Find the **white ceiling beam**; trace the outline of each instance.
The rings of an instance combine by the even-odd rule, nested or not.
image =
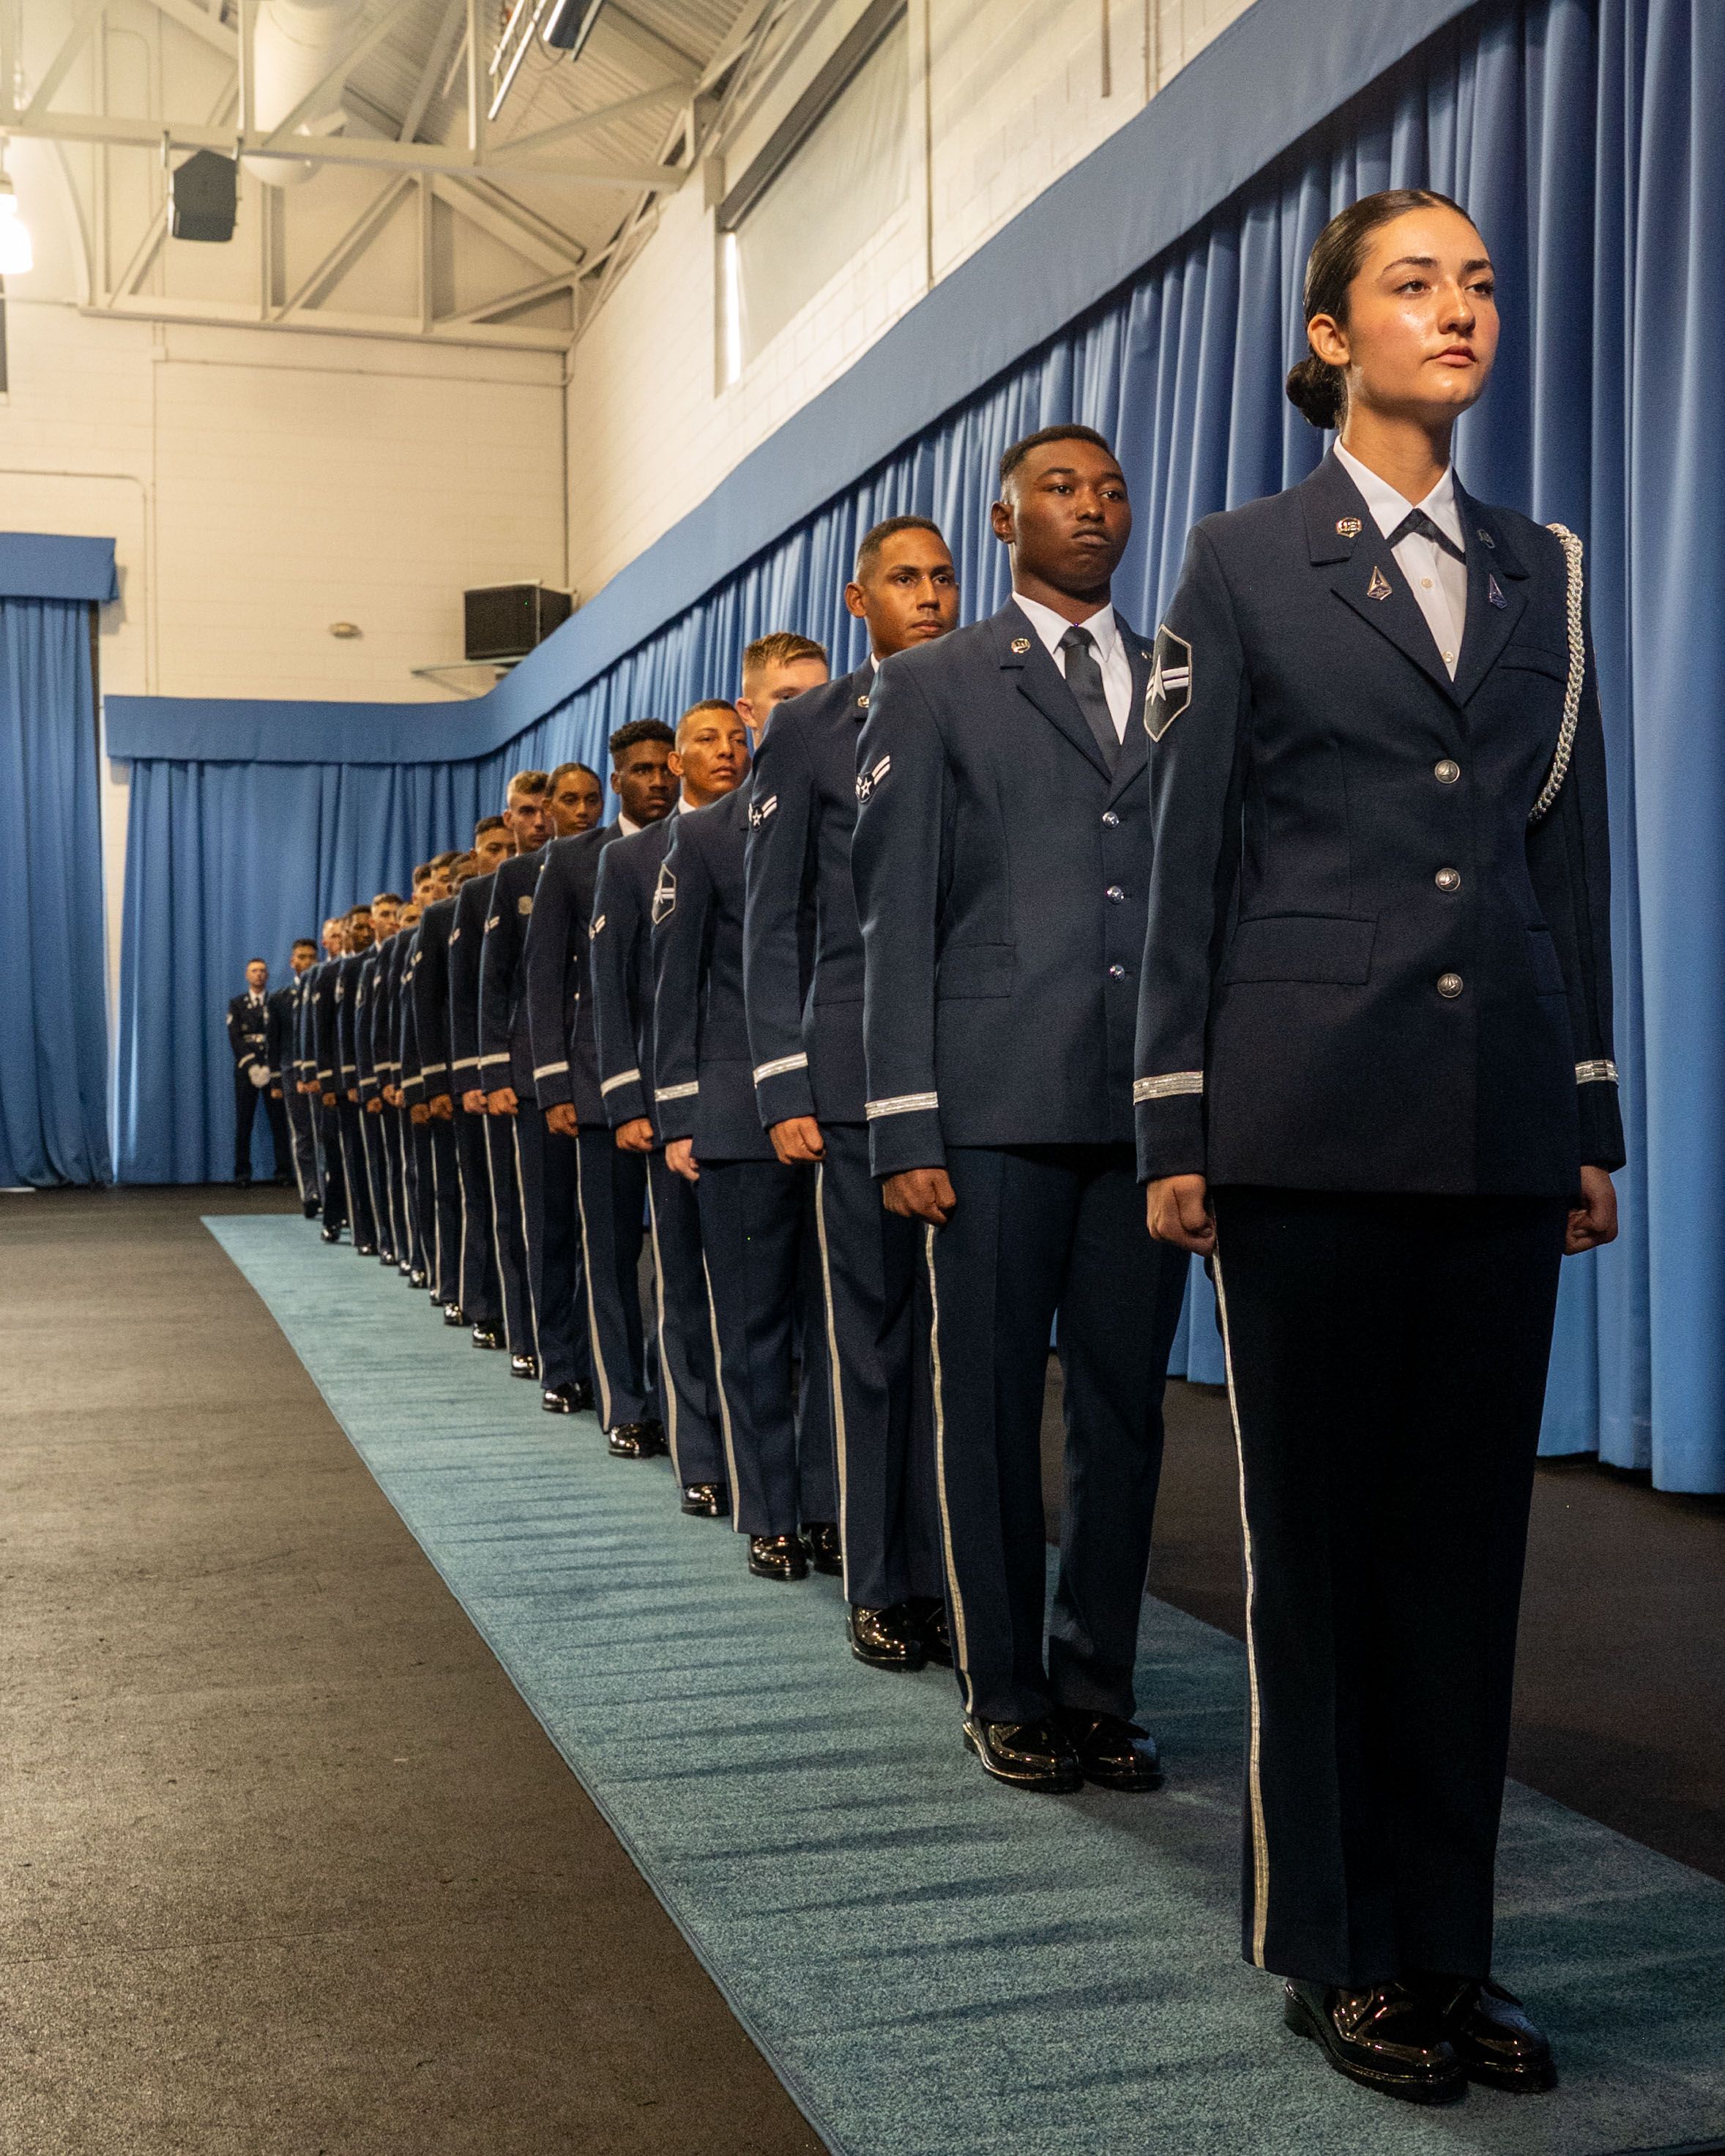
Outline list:
[[[107,143],[124,146],[215,149],[225,155],[286,154],[317,163],[483,177],[493,167],[512,181],[530,175],[578,186],[635,193],[644,188],[673,192],[687,180],[686,172],[659,164],[579,164],[552,158],[477,159],[465,148],[355,137],[295,136],[287,149],[258,129],[245,131],[203,124],[125,116],[49,112],[27,124],[20,116],[6,122],[9,132],[33,138]]]
[[[701,72],[698,57],[643,23],[614,0],[603,7],[595,23],[595,35],[602,28],[613,33],[646,57],[692,77]]]
[[[433,190],[451,209],[549,276],[586,267],[586,250],[511,198],[485,185],[450,175],[439,174],[432,177]]]
[[[319,309],[267,325],[273,334],[321,334],[555,353],[566,352],[572,339],[568,331],[480,322],[435,323],[429,332],[422,330],[418,316],[371,316]],[[86,308],[87,313],[136,320],[225,326],[257,326],[256,309],[251,302],[133,296]]]
[[[558,292],[569,290],[581,273],[572,270],[559,276],[552,276],[509,292],[459,313],[438,316],[438,322],[444,326],[485,323],[498,315]]]
[[[498,162],[545,150],[557,143],[633,116],[672,96],[684,93],[691,87],[691,78],[675,76],[624,99],[526,135],[516,136],[493,145],[493,156]]]
[[[406,190],[413,184],[415,175],[403,173],[388,181],[377,196],[343,232],[280,308],[273,311],[273,319],[278,320],[315,310],[319,297],[362,256],[387,223]]]
[[[107,0],[84,0],[73,18],[69,30],[44,74],[22,116],[27,122],[44,114],[103,12]]]
[[[397,134],[398,141],[407,143],[413,141],[450,59],[453,45],[465,27],[465,0],[449,0]]]
[[[418,0],[395,0],[316,81],[286,116],[271,131],[264,146],[266,150],[278,147],[306,117],[316,111],[327,93],[375,50],[400,20],[418,5]]]
[[[218,15],[208,13],[193,0],[148,0],[159,13],[232,59],[237,55],[238,40],[235,31],[222,23]]]

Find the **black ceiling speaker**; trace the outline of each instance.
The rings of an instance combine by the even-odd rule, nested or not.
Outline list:
[[[532,582],[467,590],[465,593],[465,655],[469,661],[512,662],[523,657],[565,621],[572,611],[572,595]]]
[[[552,9],[541,33],[545,45],[578,55],[586,43],[603,3],[603,0],[552,0]]]
[[[212,244],[227,242],[234,235],[237,202],[237,162],[207,149],[198,151],[170,173],[172,238]]]

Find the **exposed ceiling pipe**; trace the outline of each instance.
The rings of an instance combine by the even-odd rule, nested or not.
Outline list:
[[[254,18],[253,46],[253,125],[265,132],[282,124],[321,83],[325,86],[311,107],[300,115],[293,131],[317,136],[340,132],[344,119],[341,106],[343,80],[340,74],[325,83],[363,13],[366,0],[263,0]],[[254,177],[275,187],[296,184],[310,177],[316,167],[313,161],[286,156],[252,154],[243,158],[245,167]]]

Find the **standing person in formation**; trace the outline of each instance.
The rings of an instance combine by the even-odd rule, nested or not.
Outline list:
[[[312,970],[304,1020],[305,1055],[318,1140],[321,1205],[321,1240],[328,1245],[336,1242],[348,1220],[349,1198],[338,1105],[340,1083],[336,990],[341,961],[346,952],[346,921],[342,916],[331,916],[322,927],[323,958]]]
[[[462,1248],[466,1229],[465,1194],[459,1166],[450,1069],[449,999],[449,947],[455,908],[455,879],[472,863],[470,854],[440,856],[440,881],[445,895],[432,899],[421,917],[410,983],[422,1097],[425,1106],[432,1207],[433,1294],[450,1327],[468,1323],[461,1303]]]
[[[903,516],[877,525],[862,539],[845,605],[869,626],[870,652],[855,672],[800,696],[779,709],[757,753],[747,852],[744,986],[758,1112],[781,1163],[814,1165],[839,1494],[839,1514],[850,1647],[860,1660],[883,1670],[916,1671],[930,1658],[951,1661],[933,1488],[932,1409],[917,1305],[922,1240],[915,1220],[885,1209],[870,1168],[865,1104],[863,946],[851,876],[851,841],[857,815],[857,747],[878,661],[942,638],[957,625],[960,593],[950,553],[936,525]]]
[[[485,990],[485,953],[506,910],[519,921],[531,908],[538,870],[537,854],[549,834],[548,772],[529,770],[514,774],[506,790],[504,820],[513,844],[489,880],[474,986],[477,1081],[486,1115],[485,1132],[492,1196],[492,1214],[512,1375],[528,1382],[539,1373],[536,1315],[530,1270],[517,1124],[517,1079],[531,1089],[531,1047],[515,1012],[512,988],[500,995],[494,957],[492,995]]]
[[[270,1013],[269,1058],[273,1075],[268,1097],[281,1102],[288,1132],[292,1170],[305,1218],[315,1218],[319,1210],[315,1137],[309,1101],[301,1091],[300,1014],[309,974],[316,957],[316,945],[309,938],[296,939],[290,950],[290,979],[268,997]]]
[[[745,715],[762,736],[779,706],[827,678],[826,653],[811,639],[783,632],[757,639],[744,653],[742,692],[727,735],[740,783],[715,804],[680,814],[658,880],[653,906],[655,1112],[665,1140],[666,1167],[696,1186],[735,1527],[748,1537],[747,1568],[758,1577],[783,1581],[806,1578],[810,1560],[824,1573],[840,1571],[830,1404],[810,1167],[780,1160],[763,1131],[756,1102],[743,994],[745,859],[750,803]],[[793,1390],[793,1353],[800,1322],[801,1384]]]
[[[593,999],[586,991],[596,882],[602,855],[614,842],[661,822],[672,805],[675,788],[666,763],[673,736],[662,721],[647,718],[625,723],[611,735],[612,785],[621,807],[617,822],[560,838],[548,849],[526,942],[526,997],[535,1075],[549,1157],[557,1166],[555,1222],[566,1242],[566,1261],[585,1283],[580,1387],[547,1385],[542,1403],[548,1412],[571,1412],[596,1404],[612,1455],[631,1460],[658,1456],[665,1445],[644,1357],[639,1279],[644,1198],[644,1163],[619,1154],[611,1142],[597,1070]]]
[[[1026,1789],[1149,1791],[1162,1779],[1155,1743],[1136,1721],[1133,1673],[1162,1454],[1163,1378],[1189,1266],[1146,1237],[1132,1158],[1132,1042],[1147,878],[1143,705],[1151,675],[1149,648],[1112,610],[1110,583],[1132,531],[1126,480],[1101,435],[1071,425],[1044,429],[1006,450],[992,527],[1010,552],[1014,596],[995,617],[882,663],[860,741],[853,868],[865,951],[865,1041],[872,1163],[889,1210],[921,1224],[932,1300],[937,1481],[952,1637],[968,1743],[990,1775]],[[1050,1330],[1055,1324],[1065,1382],[1065,1494],[1058,1583],[1045,1657],[1045,1560],[1040,1440]]]
[[[539,1089],[549,1074],[534,1049],[530,1008],[529,957],[536,896],[552,842],[579,835],[596,824],[602,798],[593,775],[585,765],[566,762],[551,773],[545,791],[546,823],[538,847],[521,852],[498,870],[483,947],[480,982],[481,1048],[506,1047],[510,1066],[505,1113],[512,1116],[542,1406],[548,1412],[579,1412],[593,1406],[590,1357],[581,1298],[582,1276],[575,1205],[576,1173],[573,1145],[567,1137],[547,1127]],[[497,1090],[490,1088],[488,1099],[496,1113]]]
[[[356,1041],[361,968],[374,940],[372,910],[362,906],[352,908],[346,919],[344,956],[336,963],[334,983],[328,1012],[329,1034],[319,1048],[320,1065],[333,1069],[338,1130],[353,1248],[358,1255],[377,1255],[377,1228],[369,1153],[364,1140]]]
[[[1247,1958],[1286,1978],[1285,2015],[1343,2074],[1388,2094],[1430,2102],[1461,2094],[1466,2080],[1533,2091],[1554,2078],[1548,2045],[1491,1974],[1493,1876],[1527,1522],[1561,1260],[1615,1235],[1611,1171],[1625,1159],[1612,1054],[1605,761],[1576,540],[1466,494],[1450,463],[1453,423],[1485,391],[1499,334],[1488,248],[1458,206],[1427,191],[1394,190],[1343,210],[1313,247],[1304,288],[1309,354],[1288,377],[1292,401],[1340,441],[1303,485],[1199,523],[1159,639],[1147,724],[1154,842],[1135,1091],[1150,1227],[1166,1248],[1212,1256],[1240,1457],[1251,1685],[1243,1932]]]
[[[275,1029],[266,991],[269,969],[265,960],[253,957],[246,965],[246,989],[229,1000],[225,1021],[234,1062],[235,1122],[234,1179],[242,1188],[251,1184],[251,1135],[258,1101],[263,1097],[272,1140],[274,1181],[286,1182],[290,1159],[288,1134],[271,1045]]]
[[[425,902],[421,894],[435,889],[435,878],[428,863],[424,876],[416,870],[413,896],[403,908],[398,935],[390,1024],[394,1082],[392,1098],[399,1131],[409,1247],[406,1268],[412,1287],[429,1288],[434,1221],[427,1218],[430,1204],[429,1138],[410,978],[418,952],[417,936]]]
[[[651,1102],[653,984],[650,927],[653,896],[679,814],[707,806],[735,788],[747,767],[737,747],[733,706],[705,699],[681,715],[666,769],[680,790],[669,815],[617,837],[600,857],[593,896],[582,1006],[590,1004],[598,1096],[620,1154],[644,1160],[655,1275],[655,1316],[662,1419],[685,1514],[724,1518],[731,1508],[695,1188],[667,1168]]]
[[[486,1097],[480,1080],[478,994],[484,927],[495,869],[514,851],[514,835],[501,815],[482,818],[475,825],[471,871],[457,877],[447,955],[450,1079],[463,1210],[460,1301],[476,1349],[501,1351],[506,1348],[505,1307],[489,1156]]]

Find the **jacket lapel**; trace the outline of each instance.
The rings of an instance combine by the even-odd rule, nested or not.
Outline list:
[[[1113,798],[1117,798],[1144,773],[1147,759],[1148,738],[1143,721],[1153,661],[1153,645],[1117,615],[1117,629],[1123,641],[1132,670],[1132,692],[1124,736],[1114,773]]]
[[[1024,613],[1011,600],[993,619],[999,660],[1004,674],[1015,679],[1020,693],[1107,779],[1113,777],[1083,715],[1055,664]]]
[[[1302,489],[1310,557],[1315,568],[1328,569],[1330,587],[1334,594],[1407,657],[1451,701],[1459,701],[1428,624],[1364,500],[1338,460],[1330,453]]]
[[[1467,610],[1455,687],[1456,699],[1466,705],[1502,653],[1527,605],[1526,569],[1507,536],[1456,483],[1456,498],[1466,545],[1468,582]]]

